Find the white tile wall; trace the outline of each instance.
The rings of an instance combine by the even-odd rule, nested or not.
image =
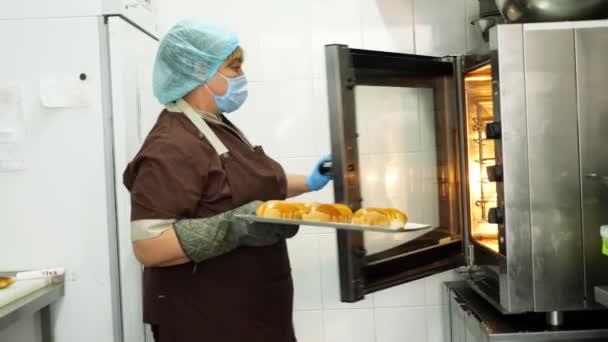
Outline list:
[[[409,307],[417,307],[425,305],[426,291],[425,283],[422,281],[415,281],[381,291],[374,294],[374,304],[375,308]]]
[[[323,304],[321,286],[321,263],[319,249],[319,234],[301,234],[288,241],[289,254],[291,262],[294,286],[294,308],[296,311],[303,310],[323,310]]]
[[[454,271],[449,271],[425,278],[426,295],[425,304],[428,306],[434,306],[448,304],[443,302],[443,291],[442,284],[445,282],[454,281],[458,279],[458,274]]]
[[[415,24],[416,53],[419,54],[435,56],[441,56],[453,54],[460,54],[466,52],[467,26],[463,25],[466,23],[466,15],[465,0],[452,0],[452,6],[446,6],[445,0],[414,0]]]
[[[263,145],[268,154],[278,159],[289,173],[308,174],[319,156],[330,151],[323,44],[338,43],[360,48],[409,53],[440,55],[460,52],[477,47],[481,41],[474,27],[469,24],[478,9],[476,0],[225,0],[220,2],[207,0],[160,0],[158,18],[162,32],[179,19],[191,15],[202,16],[230,27],[239,35],[246,54],[244,67],[250,81],[250,96],[244,107],[231,116],[254,143]],[[456,278],[455,272],[448,272],[369,295],[361,302],[350,304],[340,302],[336,240],[334,232],[321,228],[302,227],[298,236],[289,242],[295,289],[294,325],[299,342],[434,342],[443,340],[441,282]],[[432,90],[370,88],[357,90],[358,110],[367,114],[359,119],[361,142],[365,154],[362,158],[365,200],[376,205],[384,204],[404,208],[413,219],[437,224],[437,195]],[[322,191],[304,195],[293,200],[330,202],[334,199],[331,186]],[[386,237],[372,235],[366,248],[379,250],[400,242]]]
[[[374,206],[398,208],[407,213],[410,222],[438,222],[437,195],[432,191],[437,188],[436,177],[434,111],[432,90],[409,88],[385,87],[365,87],[356,87],[355,94],[359,140],[361,180],[361,189],[364,206]],[[401,244],[405,241],[402,236],[373,233],[365,233],[366,250],[370,253],[375,253]]]
[[[316,78],[325,78],[325,71],[324,45],[331,44],[342,44],[357,48],[362,48],[362,38],[360,30],[360,6],[357,1],[349,0],[312,0],[311,3],[313,15],[312,20],[311,45],[313,60],[313,66],[312,75]]]
[[[412,208],[395,206],[398,199],[403,198],[414,200],[418,198],[421,192],[421,182],[424,168],[422,164],[423,156],[421,153],[404,153],[402,154],[389,154],[367,155],[361,156],[360,166],[361,172],[361,190],[365,206],[384,206],[400,208],[408,211],[408,215],[414,215],[418,214]]]
[[[322,118],[315,130],[314,138],[316,143],[318,144],[318,151],[321,153],[327,153],[327,151],[331,151],[330,130],[328,117],[329,117],[328,99],[327,88],[327,83],[325,78],[315,78],[313,81],[313,112]]]
[[[438,203],[439,199],[438,184],[435,182],[429,182],[425,181],[422,185],[422,194],[424,203],[428,203],[423,209],[423,217],[422,221],[435,227],[439,227],[439,214],[438,216],[439,208]]]
[[[241,110],[231,116],[237,125],[243,128],[245,134],[256,144],[264,146],[266,153],[275,158],[290,158],[318,156],[328,152],[324,140],[311,138],[317,135],[324,136],[317,128],[324,127],[326,118],[322,117],[320,112],[313,110],[313,80],[288,80],[283,81],[254,82],[250,86],[250,98]]]
[[[435,127],[434,129],[435,121],[433,95],[433,90],[429,88],[427,89],[418,89],[418,105],[420,125],[421,126],[420,133],[420,149],[423,151],[435,151],[436,142],[435,137]]]
[[[425,315],[427,332],[428,342],[444,342],[444,331],[446,322],[444,322],[445,316],[444,318],[443,310],[446,310],[446,304],[441,306],[429,306],[425,307]]]
[[[414,152],[420,150],[420,127],[418,107],[417,89],[411,88],[383,87],[360,86],[355,88],[356,109],[359,138],[359,149],[361,154],[377,154]]]
[[[363,41],[362,41],[364,49],[391,51],[391,52],[412,53],[415,51],[414,35],[414,17],[413,4],[412,0],[360,0],[361,16],[361,30]]]
[[[298,342],[322,342],[324,339],[324,322],[323,311],[294,311],[294,326]]]
[[[345,309],[341,310],[324,310],[324,342],[342,342],[346,341],[353,342],[367,342],[375,340],[375,322],[373,309]]]
[[[376,342],[392,342],[415,341],[427,341],[427,331],[425,307],[402,307],[398,308],[383,308],[375,309],[376,337]]]
[[[321,234],[320,248],[321,262],[321,271],[323,298],[323,305],[324,309],[336,310],[339,309],[370,309],[374,307],[373,295],[366,296],[365,299],[356,303],[344,303],[340,301],[340,286],[338,272],[337,243],[335,234]]]

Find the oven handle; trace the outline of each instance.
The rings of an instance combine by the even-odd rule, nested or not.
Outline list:
[[[323,175],[333,176],[332,175],[332,162],[324,162],[326,163],[322,163],[319,167],[319,172]]]

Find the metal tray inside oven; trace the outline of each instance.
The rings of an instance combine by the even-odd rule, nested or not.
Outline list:
[[[373,226],[344,223],[322,222],[298,220],[276,219],[259,217],[255,215],[234,215],[237,217],[252,222],[258,222],[275,224],[309,226],[321,227],[331,229],[358,231],[365,231],[392,234],[396,234],[409,235],[405,238],[414,239],[427,233],[436,228],[427,224],[413,223],[407,223],[405,227],[401,228],[389,228]]]

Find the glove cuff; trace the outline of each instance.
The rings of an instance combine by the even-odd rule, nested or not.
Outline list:
[[[318,191],[317,187],[314,186],[314,179],[313,181],[312,176],[307,176],[306,179],[306,184],[309,191]]]
[[[211,225],[205,224],[200,224],[202,221],[190,220],[180,220],[174,224],[176,235],[186,255],[192,260],[197,263],[226,253],[236,248],[238,246],[235,242],[226,241],[227,227],[221,221]]]

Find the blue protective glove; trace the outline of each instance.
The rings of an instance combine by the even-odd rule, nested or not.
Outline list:
[[[327,185],[330,180],[332,180],[332,177],[328,175],[324,175],[320,173],[320,166],[324,163],[333,161],[331,155],[326,155],[318,161],[314,168],[312,172],[306,179],[307,186],[310,191],[316,191],[320,190]]]

